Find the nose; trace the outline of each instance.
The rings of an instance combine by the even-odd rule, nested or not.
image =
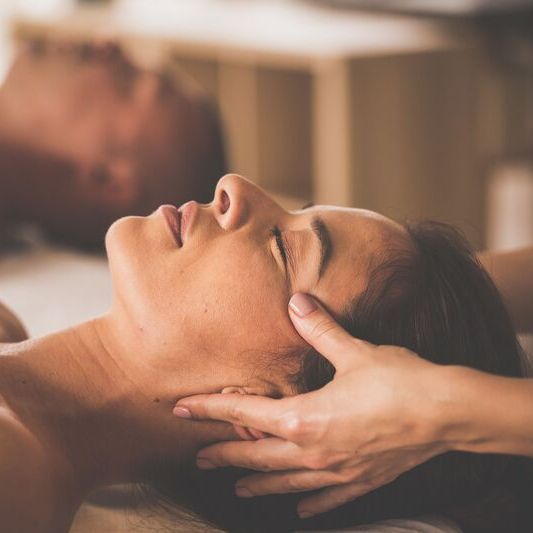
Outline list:
[[[213,204],[216,219],[221,227],[226,230],[235,230],[252,220],[260,221],[267,216],[271,217],[276,216],[276,213],[283,211],[279,205],[275,202],[263,191],[257,186],[248,180],[236,174],[227,174],[218,181],[215,191]]]

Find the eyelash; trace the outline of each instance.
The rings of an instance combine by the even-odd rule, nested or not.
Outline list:
[[[283,239],[281,231],[278,226],[274,226],[271,230],[271,235],[275,238],[278,249],[283,261],[285,268],[287,267],[287,256]]]

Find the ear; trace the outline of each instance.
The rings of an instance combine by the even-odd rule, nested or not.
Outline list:
[[[263,388],[251,386],[229,386],[224,388],[221,392],[222,394],[233,393],[241,394],[254,395],[269,396],[269,391]]]
[[[253,428],[249,428],[233,424],[234,429],[238,435],[242,440],[256,440],[264,438],[268,435],[260,431]],[[223,388],[221,392],[223,394],[236,394],[247,394],[264,395],[264,391],[251,387],[233,386]]]

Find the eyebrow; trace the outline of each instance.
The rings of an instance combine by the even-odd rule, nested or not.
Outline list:
[[[332,253],[332,243],[329,231],[322,218],[315,216],[311,222],[311,227],[319,242],[320,248],[320,260],[318,272],[318,279],[320,279],[329,264]]]

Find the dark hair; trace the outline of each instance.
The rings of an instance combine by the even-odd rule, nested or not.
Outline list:
[[[448,225],[430,222],[406,226],[411,245],[392,252],[372,271],[366,288],[339,320],[352,335],[373,343],[403,346],[436,363],[463,365],[506,376],[522,376],[521,353],[512,325],[497,290],[462,236]],[[529,482],[516,457],[451,452],[437,457],[401,476],[397,480],[331,512],[303,521],[298,519],[294,509],[301,495],[283,495],[241,500],[234,496],[234,482],[246,472],[236,469],[212,472],[180,472],[189,479],[181,496],[194,511],[225,530],[248,532],[292,531],[298,529],[346,527],[388,518],[411,517],[426,513],[439,513],[454,517],[468,531],[521,531],[520,525],[524,520],[520,504],[522,484]],[[294,379],[300,393],[320,388],[333,378],[334,368],[319,354],[310,349],[300,355],[301,368]],[[170,485],[165,488],[166,475],[159,476],[158,484],[167,496],[175,492],[176,472],[172,472]],[[476,505],[482,505],[483,513],[476,512]]]

